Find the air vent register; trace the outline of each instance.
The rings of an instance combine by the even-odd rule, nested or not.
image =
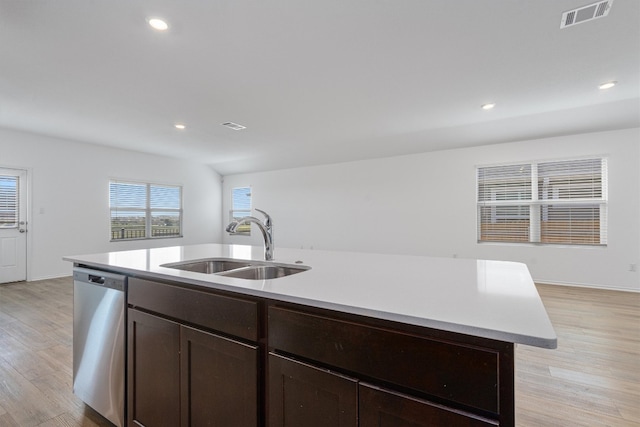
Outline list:
[[[607,16],[610,10],[613,0],[608,0],[595,3],[562,13],[561,28],[565,28]]]

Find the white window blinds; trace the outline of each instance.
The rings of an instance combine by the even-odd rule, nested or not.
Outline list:
[[[232,208],[230,212],[230,221],[237,220],[243,217],[251,215],[252,192],[251,187],[237,187],[232,189]],[[250,235],[251,229],[251,224],[243,224],[237,228],[236,234],[245,235]]]
[[[594,244],[606,244],[606,225],[604,221],[606,217],[606,162],[602,159],[585,159],[581,160],[542,163],[538,165],[538,198],[540,202],[540,241],[544,243]]]
[[[606,244],[606,219],[607,181],[606,158],[584,159],[482,167],[477,168],[478,216],[478,242],[523,242],[597,245]]]
[[[19,187],[18,189],[19,182],[17,177],[9,176],[0,176],[0,228],[17,228],[19,219]]]
[[[182,215],[182,189],[178,186],[171,186],[146,183],[111,181],[109,185],[110,194],[109,198],[110,204],[111,240],[118,240],[165,237],[181,237]]]
[[[512,165],[478,168],[478,213],[481,233],[479,239],[481,241],[498,241],[529,242],[530,218],[529,203],[531,199],[532,186],[531,179],[531,165],[527,164]]]

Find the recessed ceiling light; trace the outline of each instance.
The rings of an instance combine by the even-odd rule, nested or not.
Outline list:
[[[599,85],[599,89],[604,90],[609,89],[613,87],[617,84],[617,81],[608,81],[610,82],[606,82]]]
[[[178,123],[174,124],[174,126],[176,129],[183,130],[186,128],[186,125],[182,123]]]
[[[168,29],[168,25],[167,22],[159,18],[149,18],[148,21],[149,25],[153,28],[159,31],[164,31]]]
[[[494,108],[496,104],[494,103],[486,103],[481,106],[481,108],[485,110],[489,110]]]
[[[221,124],[224,126],[234,130],[239,130],[246,129],[246,126],[241,125],[233,122],[226,122]]]

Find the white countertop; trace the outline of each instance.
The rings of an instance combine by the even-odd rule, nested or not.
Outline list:
[[[239,245],[205,244],[63,257],[67,261],[161,279],[176,280],[190,284],[307,305],[498,340],[546,348],[557,348],[557,337],[525,264],[513,262],[324,251],[276,248],[274,262],[289,264],[301,261],[312,269],[301,273],[271,280],[248,280],[186,271],[159,266],[166,263],[211,258],[228,258],[262,261],[264,257],[264,248]]]

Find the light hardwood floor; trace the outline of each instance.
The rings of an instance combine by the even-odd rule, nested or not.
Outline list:
[[[72,342],[73,286],[71,277],[57,279],[0,285],[0,427],[24,427],[39,426],[43,427],[66,426],[112,426],[109,422],[79,400],[72,394]]]
[[[516,350],[516,424],[521,427],[572,426],[640,426],[640,294],[632,293],[546,285],[537,286],[558,335],[558,350],[548,350],[519,345]],[[77,399],[71,392],[72,360],[72,278],[58,279],[0,285],[0,427],[109,426],[107,421]]]
[[[519,426],[583,426],[587,427],[610,426],[640,426],[640,294],[636,293],[544,285],[537,285],[538,289],[558,337],[558,349],[548,350],[525,346],[518,346],[516,352],[516,415]]]

